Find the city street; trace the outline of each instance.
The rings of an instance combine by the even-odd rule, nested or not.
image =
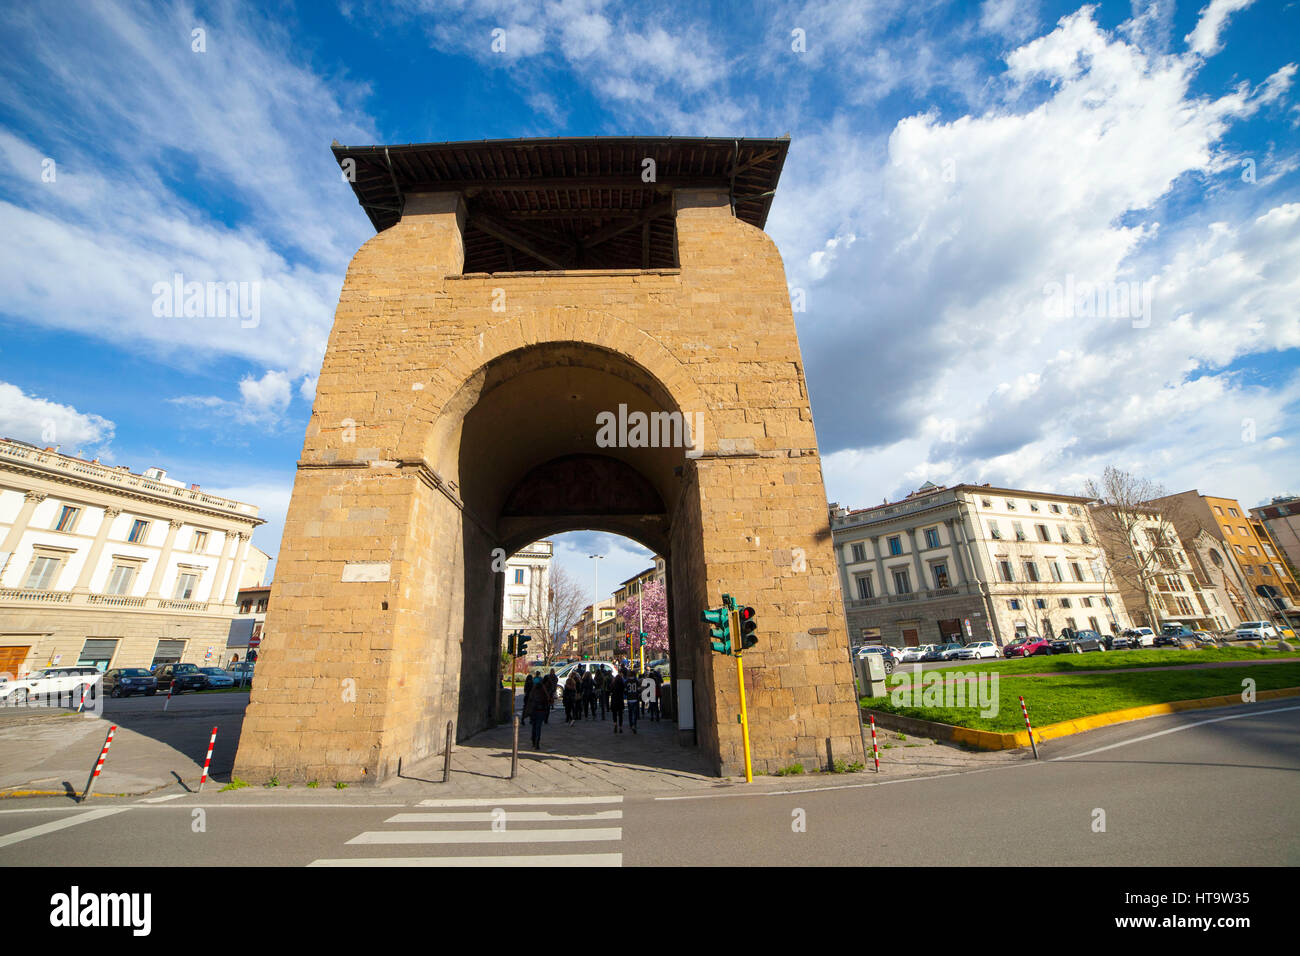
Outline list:
[[[690,792],[518,794],[467,796],[440,797],[439,785],[402,782],[398,788],[288,789],[166,794],[139,799],[94,799],[84,808],[61,798],[14,798],[0,806],[0,865],[538,865],[540,855],[565,865],[918,865],[1255,866],[1300,864],[1300,757],[1293,743],[1300,726],[1300,705],[1274,702],[1156,718],[1096,731],[1043,746],[1041,762],[1028,757],[927,776],[890,777],[887,754],[883,773],[758,780]],[[1104,810],[1104,832],[1094,828]]]

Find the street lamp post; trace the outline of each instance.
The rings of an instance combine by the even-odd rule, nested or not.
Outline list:
[[[599,624],[599,605],[598,562],[604,555],[592,554],[588,557],[593,560],[594,582],[592,624],[593,622],[593,657],[598,657],[600,635]]]

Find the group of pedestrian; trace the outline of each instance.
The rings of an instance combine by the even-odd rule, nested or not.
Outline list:
[[[533,749],[540,749],[541,727],[549,721],[549,714],[555,703],[557,688],[564,708],[566,725],[571,727],[577,720],[594,719],[599,708],[599,719],[604,720],[607,714],[613,719],[613,733],[622,733],[626,711],[628,728],[635,734],[642,707],[646,707],[649,721],[656,722],[661,719],[659,702],[662,694],[662,676],[655,670],[643,676],[639,671],[623,666],[614,671],[601,667],[579,665],[570,672],[561,688],[554,667],[545,675],[529,674],[524,683],[524,701],[521,724],[531,721]]]

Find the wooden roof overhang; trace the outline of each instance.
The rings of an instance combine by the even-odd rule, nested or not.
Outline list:
[[[718,188],[729,192],[736,217],[763,229],[789,145],[789,138],[745,139],[647,137],[591,137],[349,147],[334,143],[331,149],[342,170],[351,171],[353,191],[378,232],[399,221],[407,193],[460,192],[466,200],[465,273],[574,269],[670,268],[677,266],[672,191],[684,188]],[[645,182],[646,159],[654,160],[654,182]]]

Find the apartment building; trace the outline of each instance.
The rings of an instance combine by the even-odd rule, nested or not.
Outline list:
[[[1255,518],[1234,499],[1199,494],[1196,489],[1157,499],[1153,504],[1162,507],[1172,518],[1182,539],[1186,540],[1203,531],[1217,539],[1233,558],[1234,586],[1240,593],[1241,620],[1275,620],[1280,617],[1300,618],[1300,588],[1263,522]],[[1280,607],[1263,594],[1274,593]]]
[[[261,584],[270,558],[250,543],[253,531],[264,522],[254,505],[207,494],[197,485],[185,485],[155,467],[137,475],[125,466],[113,467],[3,438],[0,442],[0,672],[18,674],[62,663],[100,667],[149,667],[163,662],[218,663],[224,652],[240,586]]]
[[[1273,497],[1269,505],[1250,509],[1251,516],[1263,524],[1272,540],[1277,546],[1288,566],[1293,580],[1300,580],[1300,514],[1300,497],[1292,496]],[[1300,603],[1300,594],[1292,594],[1293,601]]]
[[[502,648],[506,645],[507,636],[513,631],[522,630],[535,637],[545,632],[547,622],[550,566],[553,555],[553,544],[549,539],[531,543],[508,558],[505,564],[505,579],[502,612]],[[534,643],[529,650],[531,654],[538,646]]]
[[[830,517],[851,641],[909,646],[926,643],[990,640],[1001,646],[1024,634],[1056,635],[1065,627],[1109,633],[1131,624],[1093,529],[1086,497],[970,484],[942,487],[929,482],[902,500],[852,512],[831,504]]]
[[[619,632],[614,599],[610,598],[597,603],[594,610],[592,604],[585,607],[578,622],[570,631],[570,640],[564,647],[565,655],[574,659],[608,659],[612,657]]]

